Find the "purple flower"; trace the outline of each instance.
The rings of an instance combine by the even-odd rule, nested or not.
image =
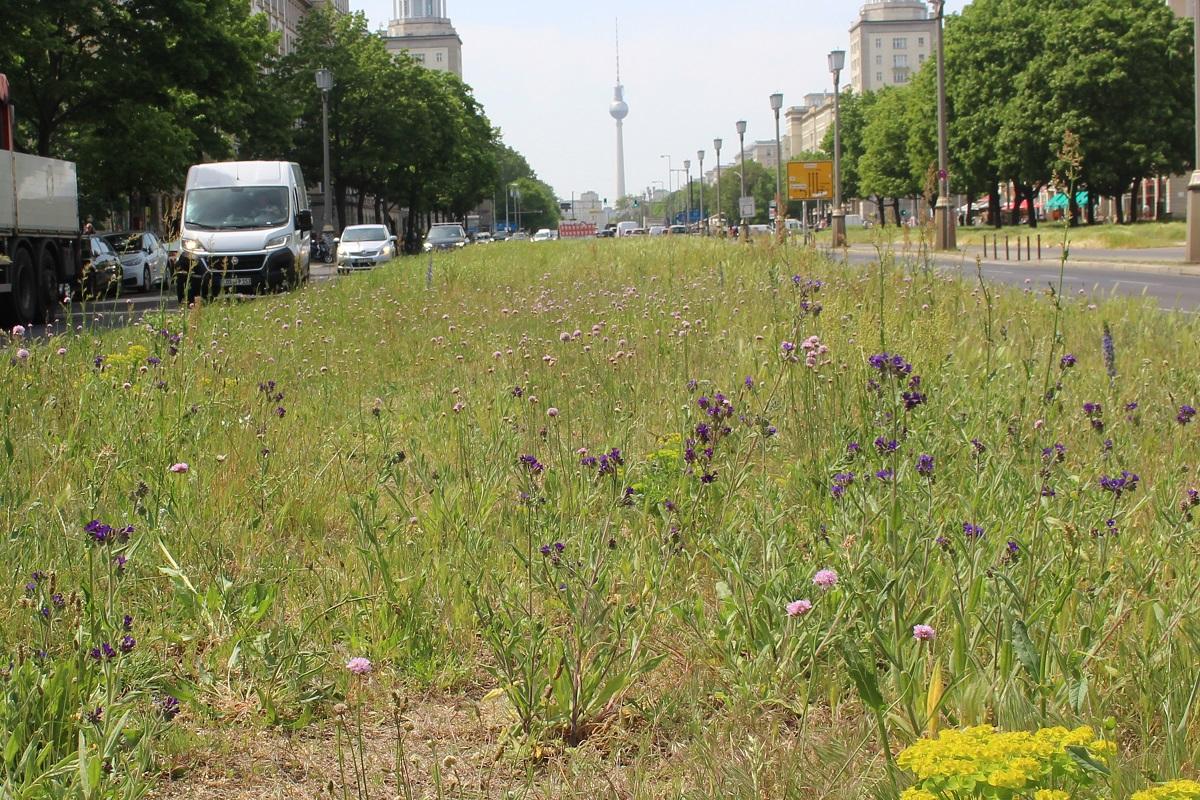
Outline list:
[[[970,522],[964,522],[962,526],[964,534],[967,538],[972,538],[977,539],[983,537],[985,532],[983,527]]]
[[[918,474],[924,477],[932,477],[934,472],[935,466],[934,456],[927,454],[922,454],[917,457],[916,466]]]
[[[977,438],[973,438],[971,441],[972,448],[977,456],[983,454],[987,449],[983,442]]]
[[[1065,459],[1066,447],[1061,443],[1056,443],[1051,447],[1043,448],[1042,453],[1042,458],[1045,463],[1060,463]]]
[[[821,569],[813,577],[813,584],[827,590],[831,589],[837,584],[839,579],[837,573],[831,569]]]
[[[888,440],[881,436],[875,439],[874,446],[879,453],[884,455],[896,452],[899,448],[899,443],[895,440]]]
[[[1073,367],[1077,362],[1076,357],[1072,354],[1069,353],[1062,356],[1060,360],[1061,367],[1065,369]]]
[[[933,641],[936,637],[936,633],[935,629],[928,625],[922,624],[918,624],[913,627],[913,637],[918,641]]]
[[[886,468],[879,470],[875,473],[875,477],[882,482],[890,482],[894,476],[893,470]]]
[[[180,710],[179,700],[171,695],[163,695],[158,702],[158,710],[160,714],[165,720],[170,721],[174,719],[178,714]]]
[[[797,617],[805,615],[811,610],[813,606],[812,602],[806,599],[801,599],[790,602],[786,606],[786,612],[789,617]]]
[[[372,664],[369,659],[362,657],[354,657],[349,660],[346,665],[347,670],[353,674],[359,676],[365,676],[370,674],[372,670]]]
[[[516,398],[521,398],[524,392],[521,386],[517,385],[512,388],[511,391],[512,396]]]
[[[86,719],[90,724],[99,725],[103,718],[103,707],[97,706],[94,711],[88,712],[86,715]]]
[[[136,641],[133,636],[127,633],[121,639],[119,645],[120,651],[123,653],[129,653],[136,647]]]
[[[1008,552],[1011,556],[1015,556],[1019,554],[1020,548],[1019,544],[1014,540],[1011,539],[1007,541],[1006,546]]]
[[[536,475],[543,472],[544,467],[534,455],[527,454],[519,456],[519,463],[524,466],[531,473]]]
[[[105,658],[111,660],[116,654],[115,650],[112,647],[108,642],[104,642],[101,646],[101,649]]]
[[[744,383],[745,387],[752,390],[755,386],[755,382],[752,376],[746,376]]]
[[[1187,425],[1197,413],[1195,408],[1184,403],[1180,408],[1176,418],[1177,422],[1182,425]]]
[[[868,361],[869,365],[886,377],[901,378],[911,374],[913,366],[900,355],[885,352],[869,356]]]
[[[122,628],[126,631],[131,631],[133,622],[133,618],[130,614],[125,614],[123,618],[122,624]]]
[[[1111,380],[1115,378],[1117,374],[1115,360],[1115,347],[1113,337],[1107,321],[1103,325],[1102,347],[1107,374]]]
[[[1056,493],[1054,489],[1047,484],[1043,484],[1043,485],[1040,491],[1040,496],[1045,497],[1055,497]]]
[[[1096,417],[1102,415],[1102,404],[1091,402],[1085,402],[1082,407],[1086,416],[1091,417]]]
[[[796,345],[790,341],[784,340],[781,344],[781,348],[782,352],[786,355],[791,354],[796,350]]]
[[[1099,483],[1102,489],[1113,494],[1115,498],[1119,498],[1124,492],[1131,492],[1135,491],[1140,480],[1139,476],[1127,470],[1123,470],[1120,476],[1111,477],[1104,475],[1100,478]]]
[[[848,454],[852,456],[856,455],[860,452],[861,448],[860,444],[856,441],[853,441],[848,444],[847,449]]]

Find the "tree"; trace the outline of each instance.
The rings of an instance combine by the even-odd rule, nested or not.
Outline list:
[[[526,177],[516,179],[514,188],[517,193],[520,211],[519,228],[533,230],[541,228],[557,228],[559,219],[559,210],[556,198],[550,187],[540,181]]]
[[[863,153],[858,165],[862,191],[881,199],[892,198],[895,224],[901,224],[898,198],[916,195],[921,186],[914,176],[909,152],[910,140],[907,112],[913,91],[910,87],[890,87],[878,91],[868,114],[862,136]],[[885,222],[882,202],[880,208],[880,222]]]
[[[851,89],[843,92],[839,100],[840,135],[841,151],[840,165],[842,192],[843,198],[863,198],[865,194],[860,184],[861,180],[859,162],[864,152],[863,137],[869,113],[876,100],[875,93],[871,92],[856,95]],[[827,131],[821,145],[822,150],[828,154],[825,158],[832,158],[834,147],[834,129],[832,124]]]

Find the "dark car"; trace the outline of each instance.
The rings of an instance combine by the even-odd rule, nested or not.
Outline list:
[[[456,223],[441,223],[431,226],[424,245],[424,250],[428,252],[434,250],[446,250],[462,248],[467,244],[467,237],[465,231],[461,225]]]
[[[124,269],[119,256],[103,237],[98,235],[84,236],[82,242],[82,254],[83,262],[76,295],[83,300],[100,299],[116,292],[122,285]]]
[[[615,238],[616,230],[612,228],[605,228],[607,229],[598,230],[596,234],[596,238]]]

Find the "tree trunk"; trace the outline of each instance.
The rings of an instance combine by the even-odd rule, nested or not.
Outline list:
[[[1074,187],[1069,187],[1068,201],[1069,227],[1073,228],[1078,227],[1080,219],[1080,211]]]
[[[334,203],[336,211],[336,220],[326,212],[329,217],[327,222],[335,232],[345,226],[346,214],[346,188],[342,180],[339,177],[334,179]]]
[[[997,229],[1002,228],[1002,219],[1000,195],[997,181],[993,181],[988,195],[989,201],[989,208],[988,215],[991,226]]]
[[[1142,218],[1142,207],[1141,194],[1142,178],[1139,177],[1134,179],[1132,185],[1130,223],[1139,222]]]
[[[872,199],[875,203],[877,207],[877,217],[881,227],[887,227],[886,216],[885,198],[878,195],[873,195]]]
[[[364,210],[366,199],[365,193],[360,190],[357,197],[356,211],[357,224],[364,224]]]
[[[1020,207],[1022,198],[1020,185],[1013,181],[1012,186],[1013,195],[1010,207],[1010,224],[1017,227],[1020,223]]]
[[[893,216],[896,226],[902,226],[902,223],[900,211],[900,198],[894,197],[891,202],[893,210]]]
[[[1096,197],[1094,192],[1089,187],[1086,209],[1086,220],[1088,225],[1091,226],[1095,224],[1095,217]]]
[[[966,194],[967,200],[964,221],[967,226],[972,226],[974,221],[974,187],[968,185]]]
[[[1117,225],[1123,225],[1125,221],[1125,217],[1123,199],[1123,195],[1119,195],[1113,198],[1113,202],[1116,213]]]

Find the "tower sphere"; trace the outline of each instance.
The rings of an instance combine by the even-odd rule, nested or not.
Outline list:
[[[610,105],[610,115],[617,120],[622,120],[627,117],[629,110],[628,106],[623,99],[623,87],[617,86],[614,90],[614,97],[613,101]]]

